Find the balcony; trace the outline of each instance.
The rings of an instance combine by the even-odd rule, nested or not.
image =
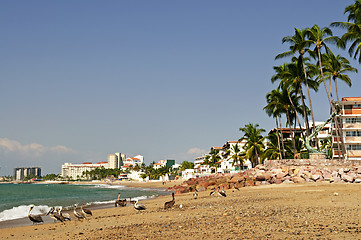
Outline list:
[[[343,142],[348,143],[361,143],[361,137],[347,137],[343,138],[346,140]]]
[[[343,110],[343,115],[361,115],[361,109],[346,109],[348,110]]]
[[[361,129],[361,123],[344,123],[343,129]]]
[[[351,150],[347,151],[347,156],[350,158],[361,158],[361,150]]]

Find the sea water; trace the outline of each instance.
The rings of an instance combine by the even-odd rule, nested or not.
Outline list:
[[[57,207],[63,207],[64,210],[73,208],[74,204],[78,204],[80,206],[83,202],[87,205],[113,203],[120,192],[121,196],[121,199],[127,198],[129,201],[129,198],[141,200],[158,196],[160,192],[153,189],[130,188],[119,185],[113,185],[101,184],[97,185],[59,184],[0,184],[0,222],[3,221],[27,217],[31,205],[34,205],[33,214],[46,214],[52,206]]]

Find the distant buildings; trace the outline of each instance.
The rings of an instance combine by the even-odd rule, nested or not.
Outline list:
[[[23,180],[26,176],[33,175],[39,177],[41,177],[41,168],[39,167],[23,167],[19,168],[15,168],[14,171],[14,180],[19,181]]]
[[[127,155],[119,153],[114,153],[116,154],[108,154],[108,158],[109,168],[113,168],[112,169],[116,168],[120,168],[124,165],[124,161]]]

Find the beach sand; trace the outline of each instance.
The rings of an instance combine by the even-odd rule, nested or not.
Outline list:
[[[133,206],[93,210],[93,216],[83,221],[74,220],[70,222],[41,224],[32,226],[29,220],[29,226],[1,229],[0,234],[0,239],[182,239],[301,239],[361,239],[360,211],[361,185],[357,184],[337,184],[315,183],[313,184],[283,184],[241,188],[240,190],[227,190],[227,197],[209,197],[210,191],[199,192],[198,199],[193,199],[192,193],[176,195],[176,202],[174,208],[169,210],[163,210],[164,202],[170,200],[171,196],[164,196],[140,202],[148,207],[144,212],[138,213]]]

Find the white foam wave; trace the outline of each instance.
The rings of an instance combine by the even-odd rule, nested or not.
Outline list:
[[[116,185],[100,184],[95,184],[97,185],[91,185],[94,187],[99,188],[103,188],[118,189],[123,189],[126,187],[121,185]]]
[[[27,217],[31,205],[22,205],[20,206],[14,207],[11,209],[5,210],[1,212],[0,213],[0,221],[4,221],[18,219]],[[37,215],[46,215],[50,208],[48,206],[44,205],[39,205],[41,206],[35,206],[32,211],[32,214]]]

